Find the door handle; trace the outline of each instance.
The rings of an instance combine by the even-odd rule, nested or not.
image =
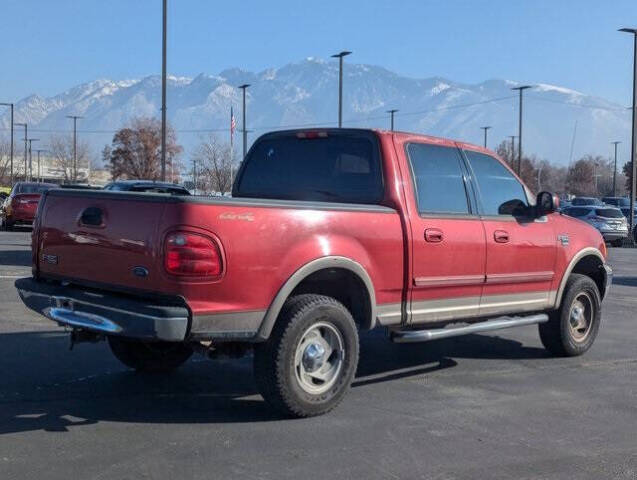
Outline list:
[[[494,233],[494,238],[495,242],[500,243],[508,243],[509,241],[509,233],[503,230],[495,230]]]
[[[426,241],[432,243],[438,243],[443,241],[444,236],[442,231],[438,229],[434,228],[429,228],[425,230],[424,236]]]

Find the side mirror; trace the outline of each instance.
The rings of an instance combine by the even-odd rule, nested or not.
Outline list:
[[[555,212],[559,207],[559,197],[549,192],[545,191],[538,193],[536,203],[537,212],[538,216],[541,216]]]

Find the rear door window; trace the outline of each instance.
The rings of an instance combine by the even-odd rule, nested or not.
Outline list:
[[[411,168],[416,194],[419,214],[469,214],[470,210],[462,166],[462,159],[458,149],[454,147],[448,147],[437,145],[412,143],[407,146],[407,152]]]
[[[586,216],[591,213],[591,209],[590,208],[580,207],[572,207],[567,210],[567,215],[575,217],[582,217]]]
[[[344,131],[329,130],[322,132],[286,132],[270,134],[257,141],[245,159],[233,196],[260,198],[371,204],[378,204],[383,199],[384,191],[379,146],[376,135],[366,131]]]
[[[465,149],[465,154],[469,160],[478,188],[483,215],[523,215],[528,205],[528,199],[523,186],[511,172],[497,159],[489,155]]]
[[[596,215],[601,217],[610,218],[623,218],[623,213],[622,215],[621,210],[613,208],[597,208],[596,211]]]

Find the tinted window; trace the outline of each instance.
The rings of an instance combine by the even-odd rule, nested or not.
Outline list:
[[[324,136],[309,138],[300,138],[303,134],[296,132],[267,136],[257,141],[248,155],[235,188],[234,196],[353,203],[379,203],[384,193],[378,143],[375,135],[370,132],[338,132],[329,130]]]
[[[57,185],[45,184],[40,184],[20,183],[15,185],[14,189],[14,193],[19,194],[33,194],[42,193],[56,186]]]
[[[623,218],[623,213],[622,215],[621,210],[613,208],[597,208],[595,211],[597,216],[608,218]]]
[[[586,216],[591,212],[591,208],[579,207],[572,207],[568,209],[567,208],[566,214],[570,216],[577,217],[582,217]]]
[[[434,145],[413,143],[408,145],[407,150],[412,170],[417,197],[418,209],[420,213],[449,213],[468,214],[469,210],[461,164],[462,159],[457,148]]]
[[[527,198],[522,184],[496,159],[488,155],[471,151],[465,151],[471,165],[479,190],[483,214],[488,215],[511,215],[521,213],[528,204]]]
[[[599,200],[595,198],[589,197],[577,197],[572,200],[572,204],[575,205],[579,206],[584,205],[588,205],[601,206],[602,204],[603,203]]]

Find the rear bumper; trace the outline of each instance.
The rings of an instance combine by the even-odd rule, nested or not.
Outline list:
[[[624,231],[600,231],[601,234],[605,241],[610,241],[622,239],[628,237],[628,231],[626,230]]]
[[[189,322],[189,310],[184,306],[177,305],[177,303],[153,301],[72,286],[64,286],[58,283],[48,283],[29,278],[16,280],[15,285],[24,304],[29,308],[66,327],[86,330],[98,333],[149,340],[182,341],[186,338]]]

